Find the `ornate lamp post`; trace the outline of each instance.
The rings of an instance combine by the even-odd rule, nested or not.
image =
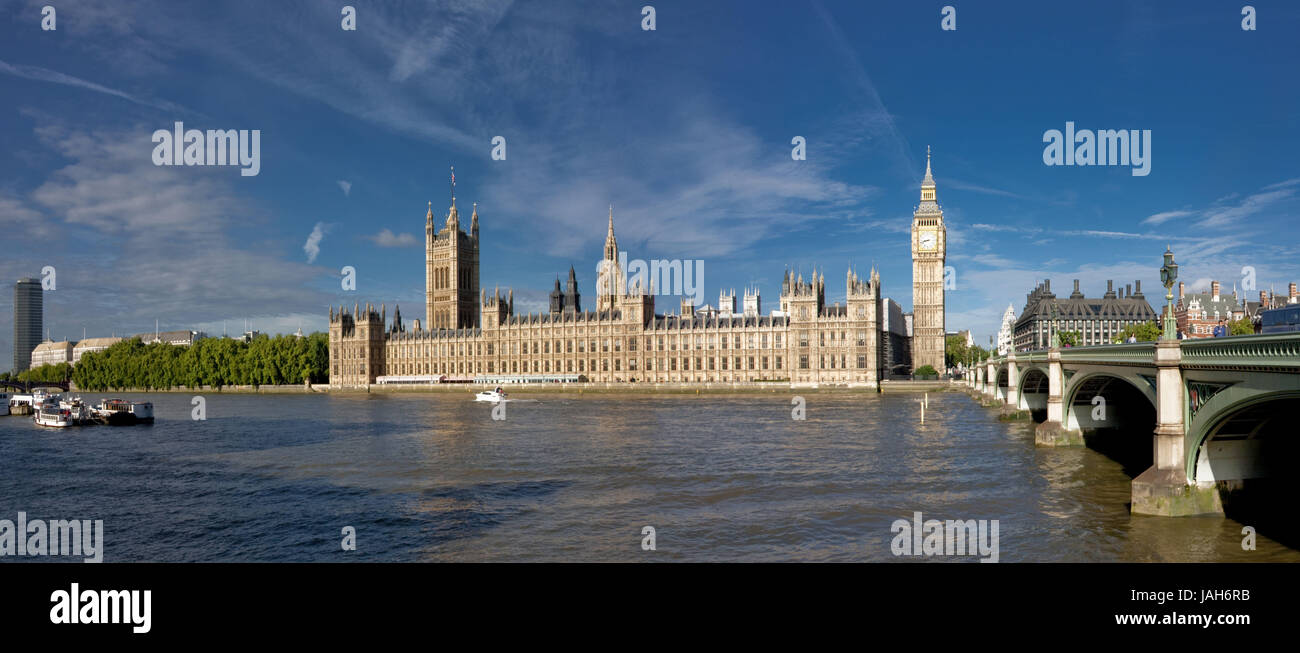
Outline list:
[[[1164,318],[1162,339],[1171,340],[1177,340],[1177,330],[1172,301],[1173,297],[1172,289],[1177,279],[1178,267],[1174,259],[1174,255],[1168,246],[1163,256],[1164,264],[1160,270],[1162,283],[1166,288],[1166,296],[1167,304]]]

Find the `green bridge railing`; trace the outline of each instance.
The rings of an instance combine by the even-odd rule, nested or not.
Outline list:
[[[1279,334],[1257,334],[1215,338],[1187,339],[1180,341],[1181,366],[1185,368],[1251,370],[1273,372],[1300,372],[1300,332]],[[1147,366],[1154,365],[1155,342],[1145,342],[1061,348],[1061,363],[1086,363]],[[1015,353],[1017,364],[1041,364],[1047,361],[1048,349]],[[1006,356],[990,359],[995,365],[1005,364]]]

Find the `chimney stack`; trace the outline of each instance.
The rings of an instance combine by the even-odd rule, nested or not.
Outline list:
[[[1141,288],[1141,284],[1140,280],[1135,280],[1134,284],[1134,288],[1135,294],[1140,296],[1142,293]]]
[[[1220,300],[1220,284],[1217,280],[1211,282],[1211,287],[1212,301],[1216,302]]]
[[[1179,306],[1180,305],[1184,304],[1184,300],[1185,283],[1180,281],[1178,284],[1178,293],[1177,297]]]
[[[1132,296],[1132,284],[1126,284],[1124,298],[1128,298]]]

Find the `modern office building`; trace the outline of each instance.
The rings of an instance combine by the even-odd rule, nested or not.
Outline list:
[[[32,353],[42,340],[43,322],[43,290],[39,279],[25,278],[17,281],[14,287],[14,306],[13,341],[14,353],[12,370],[15,374],[29,369],[32,361]]]

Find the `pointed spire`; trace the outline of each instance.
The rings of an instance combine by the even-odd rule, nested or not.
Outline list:
[[[935,206],[936,198],[935,191],[936,187],[931,168],[931,157],[929,145],[927,147],[927,158],[925,174],[921,184],[921,191],[920,195],[922,211],[933,211],[938,208]]]
[[[608,227],[607,238],[614,238],[613,217],[613,213],[612,202],[609,207],[609,214]]]

